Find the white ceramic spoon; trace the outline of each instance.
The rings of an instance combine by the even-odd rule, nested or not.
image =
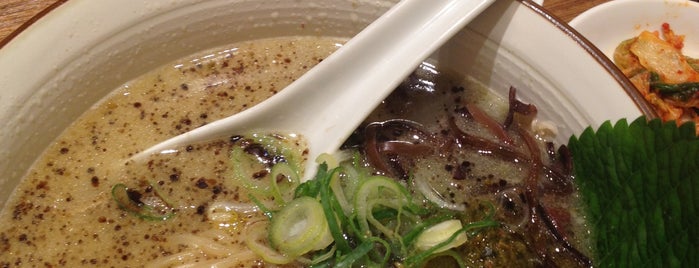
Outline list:
[[[315,158],[322,153],[334,153],[353,131],[403,79],[407,77],[418,65],[495,0],[403,0],[350,40],[342,47],[276,95],[240,113],[208,124],[160,143],[133,156],[132,160],[139,161],[155,153],[162,153],[180,146],[236,134],[255,132],[270,132],[295,133],[303,136],[308,144],[309,153],[305,168],[304,179],[311,179],[317,168]]]

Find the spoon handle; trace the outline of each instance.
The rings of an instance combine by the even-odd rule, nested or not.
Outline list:
[[[142,158],[148,155],[187,144],[239,133],[248,133],[252,131],[272,131],[302,134],[308,142],[310,156],[306,170],[313,170],[315,157],[324,152],[333,153],[352,132],[404,78],[408,76],[419,64],[495,0],[403,0],[350,40],[342,47],[276,95],[240,113],[211,123],[160,143],[136,155],[132,159]]]

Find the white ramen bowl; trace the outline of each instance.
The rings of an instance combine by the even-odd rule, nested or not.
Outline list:
[[[687,55],[699,58],[699,3],[687,0],[617,0],[604,3],[589,9],[572,20],[569,24],[594,44],[606,55],[611,59],[615,48],[624,40],[637,36],[644,30],[653,31],[660,31],[662,23],[669,23],[676,34],[685,35],[685,46],[682,51]]]
[[[99,1],[71,0],[57,7],[0,48],[0,119],[3,125],[0,135],[0,206],[5,202],[23,175],[48,144],[79,116],[118,86],[160,65],[193,53],[237,41],[276,36],[299,35],[321,35],[350,37],[388,9],[395,1],[320,0],[304,1],[288,0],[268,1],[246,0],[105,0]],[[504,96],[511,85],[517,88],[519,97],[538,106],[541,117],[556,123],[559,129],[559,142],[566,142],[569,136],[580,132],[589,125],[596,126],[607,120],[641,116],[645,104],[630,97],[635,91],[631,85],[603,55],[566,25],[556,20],[531,1],[499,0],[431,57],[441,66],[471,75]]]

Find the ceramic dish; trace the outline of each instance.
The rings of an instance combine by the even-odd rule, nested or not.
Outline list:
[[[116,0],[112,1],[68,1],[43,17],[0,49],[0,120],[4,123],[0,135],[0,174],[0,206],[4,203],[20,179],[39,154],[65,127],[116,87],[157,66],[202,50],[242,40],[285,35],[325,35],[350,37],[391,6],[394,1],[373,1],[367,2],[320,0],[303,2],[293,1],[262,2],[247,0],[199,1],[195,0],[171,1]],[[511,85],[518,88],[520,98],[540,106],[540,116],[557,124],[559,128],[559,142],[591,125],[596,126],[604,121],[640,116],[645,104],[638,99],[633,88],[614,67],[585,40],[530,1],[501,0],[492,6],[431,57],[449,68],[472,75],[504,96]]]
[[[569,24],[594,44],[606,55],[611,58],[617,45],[622,41],[636,36],[644,30],[659,31],[663,23],[669,23],[675,33],[685,35],[685,45],[683,52],[687,55],[699,58],[699,19],[699,3],[686,0],[617,0],[602,4],[590,9],[573,19]]]
[[[161,64],[201,50],[241,40],[288,34],[318,34],[349,37],[390,7],[392,1],[377,1],[372,4],[357,5],[327,0],[301,4],[282,1],[277,4],[261,4],[254,1],[214,1],[200,3],[196,1],[145,1],[131,0],[127,4],[117,0],[97,3],[90,1],[69,1],[48,14],[0,49],[0,118],[5,126],[0,135],[1,157],[0,201],[4,202],[22,175],[37,156],[70,122],[119,85]],[[552,19],[531,1],[499,1],[432,57],[455,69],[469,73],[502,93],[511,85],[519,88],[524,99],[538,104],[543,112],[542,116],[554,122],[566,122],[560,128],[561,141],[589,125],[596,125],[608,119],[633,118],[642,113],[627,93],[629,86],[582,38],[571,34],[565,25]]]

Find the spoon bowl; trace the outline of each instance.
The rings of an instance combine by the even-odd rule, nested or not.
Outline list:
[[[403,0],[349,41],[341,48],[279,93],[265,101],[245,111],[214,122],[159,143],[133,156],[131,160],[140,161],[155,153],[163,153],[176,147],[230,135],[252,132],[278,132],[298,134],[304,137],[308,144],[309,158],[306,162],[304,179],[310,179],[317,165],[313,159],[322,153],[334,153],[352,132],[385,97],[426,58],[491,4],[495,0],[441,0],[435,1]]]

